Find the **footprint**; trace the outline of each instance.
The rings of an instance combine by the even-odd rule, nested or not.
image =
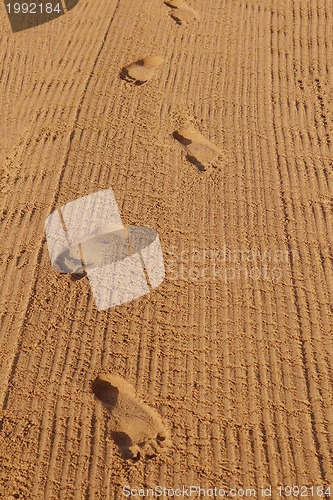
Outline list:
[[[141,85],[147,82],[153,77],[156,70],[163,62],[163,58],[156,56],[148,56],[136,62],[129,65],[122,70],[121,74],[121,78],[129,82],[133,82],[137,85]]]
[[[165,4],[171,8],[171,16],[179,25],[183,23],[189,23],[200,18],[199,14],[191,7],[187,4],[185,0],[165,0]]]
[[[210,167],[217,167],[219,162],[219,157],[221,154],[221,150],[206,138],[195,128],[193,124],[189,123],[172,134],[185,148],[187,153],[187,159],[201,171],[205,171]]]
[[[110,414],[110,426],[112,430],[112,437],[119,449],[123,458],[137,460],[141,458],[150,458],[166,450],[171,443],[168,430],[164,426],[160,417],[156,411],[141,401],[136,394],[133,387],[125,380],[117,374],[102,374],[93,381],[92,388],[95,395],[103,404]]]

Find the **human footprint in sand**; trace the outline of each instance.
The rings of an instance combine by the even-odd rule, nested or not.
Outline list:
[[[136,460],[153,457],[160,453],[165,451],[171,443],[169,433],[157,412],[139,399],[135,392],[134,388],[124,379],[118,375],[114,374],[102,374],[94,380],[92,387],[94,394],[103,404],[108,411],[110,416],[110,425],[112,432],[112,437],[119,448],[123,458]]]
[[[164,3],[171,8],[171,17],[179,24],[185,23],[189,23],[200,18],[199,14],[192,7],[187,4],[185,0],[166,0]]]
[[[163,58],[159,56],[148,56],[144,58],[123,68],[121,74],[121,78],[129,82],[135,83],[137,85],[142,85],[148,81],[154,76],[155,72],[159,66],[163,63]]]
[[[174,132],[173,136],[183,145],[187,153],[187,159],[201,171],[205,171],[210,167],[215,167],[219,165],[219,159],[222,153],[220,149],[214,144],[203,136],[195,127],[191,122],[187,122],[186,124]]]

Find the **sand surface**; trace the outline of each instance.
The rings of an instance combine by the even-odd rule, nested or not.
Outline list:
[[[0,161],[1,271],[0,348],[0,499],[103,500],[122,498],[122,487],[188,486],[240,488],[286,485],[326,485],[333,482],[332,204],[333,134],[332,3],[327,0],[191,0],[188,9],[185,2],[154,0],[81,0],[70,12],[48,23],[12,34],[3,2],[0,6]],[[155,291],[141,298],[106,311],[97,311],[87,279],[61,274],[51,267],[44,230],[45,219],[52,211],[77,198],[110,187],[114,192],[124,223],[153,227],[159,234],[165,259],[166,279]],[[171,445],[165,452],[131,461],[124,458],[111,432],[139,432],[134,417],[139,414],[145,420],[145,448],[155,427],[168,429]],[[92,383],[102,373],[116,374],[130,386],[112,415],[111,395],[96,397]],[[121,429],[111,428],[115,416]],[[281,498],[274,489],[273,498]]]

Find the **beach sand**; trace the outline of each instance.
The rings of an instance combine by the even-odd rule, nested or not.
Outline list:
[[[323,486],[333,482],[332,185],[333,10],[327,0],[208,0],[170,1],[108,0],[104,2],[81,0],[71,11],[43,25],[12,33],[3,2],[0,7],[0,62],[1,136],[0,141],[1,293],[0,325],[0,497],[4,499],[91,500],[122,498],[123,486],[148,487],[256,488],[273,486],[272,498],[281,498],[278,485]],[[44,229],[45,218],[54,210],[77,198],[112,187],[125,225],[149,226],[159,232],[167,274],[161,286],[141,298],[105,311],[96,309],[88,280],[61,274],[51,267]],[[134,460],[121,454],[129,434],[128,450],[135,446]],[[120,384],[95,386],[101,375]],[[166,439],[168,446],[154,453],[157,441]],[[134,423],[140,414],[142,428]]]

